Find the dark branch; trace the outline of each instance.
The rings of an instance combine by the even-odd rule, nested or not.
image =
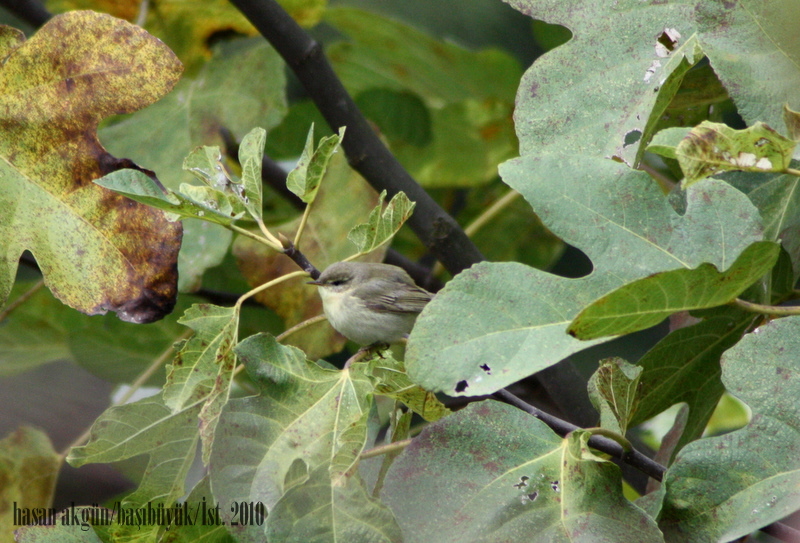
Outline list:
[[[39,0],[0,0],[0,5],[19,18],[36,28],[40,27],[48,21],[53,16],[44,6]]]
[[[620,459],[656,480],[661,481],[667,469],[637,450],[633,449],[629,452],[625,452],[622,446],[618,443],[605,437],[594,435],[589,440],[589,445],[596,449]],[[581,428],[577,426],[553,416],[523,401],[516,396],[505,390],[501,390],[493,394],[497,399],[514,406],[540,419],[559,435],[563,436]]]
[[[290,258],[304,271],[308,272],[312,279],[315,280],[319,278],[320,272],[307,258],[302,252],[298,250],[292,242],[280,234],[279,237],[283,243],[284,250],[284,254]]]
[[[324,55],[321,46],[309,37],[275,0],[230,0],[234,5],[250,20],[286,61],[317,106],[334,132],[344,125],[348,129],[342,145],[350,163],[377,191],[386,190],[390,198],[400,190],[416,203],[416,210],[407,223],[427,248],[435,255],[453,275],[484,259],[480,252],[454,220],[415,181],[381,142],[337,77]]]
[[[390,198],[400,190],[416,203],[415,211],[408,221],[409,226],[433,255],[454,275],[483,259],[481,253],[451,216],[447,214],[405,170],[382,143],[350,97],[323,54],[321,46],[306,34],[275,0],[230,0],[246,16],[277,51],[291,68],[334,132],[338,132],[339,127],[346,126],[347,131],[342,145],[352,166],[378,191],[386,190]],[[580,397],[565,403],[571,419],[579,420],[580,406],[588,401]],[[574,372],[567,372],[560,377],[563,382],[572,382],[572,391],[585,386],[585,382],[573,379]],[[558,375],[564,372],[557,368]]]

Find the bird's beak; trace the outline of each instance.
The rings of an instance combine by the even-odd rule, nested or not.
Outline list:
[[[316,281],[310,281],[306,282],[306,284],[315,285],[319,286],[323,284],[318,281],[319,280],[314,280]]]

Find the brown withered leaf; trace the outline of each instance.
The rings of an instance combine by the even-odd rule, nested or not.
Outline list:
[[[114,310],[123,321],[152,322],[171,312],[176,297],[177,259],[182,230],[180,223],[168,223],[163,213],[95,185],[92,180],[121,168],[137,167],[129,160],[116,158],[105,151],[95,134],[99,121],[112,114],[128,113],[149,105],[171,90],[181,75],[182,65],[164,44],[136,26],[110,16],[80,10],[55,17],[26,42],[21,34],[4,30],[0,37],[0,54],[4,59],[0,67],[0,239],[4,240],[4,258],[0,260],[0,302],[5,302],[14,280],[20,255],[27,249],[34,255],[45,277],[46,284],[61,301],[87,314],[99,314]]]

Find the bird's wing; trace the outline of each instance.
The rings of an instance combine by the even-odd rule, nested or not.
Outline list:
[[[434,296],[425,290],[414,285],[407,285],[403,284],[404,289],[388,289],[390,292],[400,290],[400,295],[387,295],[379,292],[386,292],[387,289],[379,288],[375,295],[369,297],[370,301],[366,304],[368,308],[377,311],[399,313],[419,313],[432,298]]]

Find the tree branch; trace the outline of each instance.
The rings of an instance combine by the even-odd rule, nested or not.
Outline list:
[[[622,446],[617,442],[605,437],[594,435],[589,440],[589,445],[598,450],[620,459],[660,482],[667,469],[635,449],[626,452]],[[549,414],[525,402],[506,390],[501,390],[492,395],[497,399],[514,406],[532,415],[541,420],[562,437],[581,428]]]
[[[416,205],[415,212],[407,222],[423,243],[453,275],[484,259],[481,253],[455,221],[415,181],[381,142],[337,77],[324,55],[320,44],[309,37],[275,0],[230,0],[233,4],[250,20],[286,61],[317,106],[334,132],[342,126],[347,126],[347,134],[342,144],[350,164],[378,191],[386,190],[390,198],[402,190]]]
[[[0,5],[19,18],[36,28],[40,27],[48,21],[53,16],[44,6],[39,0],[0,0]]]

